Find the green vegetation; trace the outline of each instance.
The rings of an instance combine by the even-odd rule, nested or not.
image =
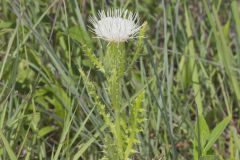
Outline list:
[[[39,160],[43,159],[62,160],[134,159],[139,160],[189,160],[240,160],[240,154],[240,3],[236,0],[210,0],[206,1],[164,0],[68,0],[1,0],[0,5],[0,160]],[[89,17],[97,14],[98,9],[124,8],[138,13],[144,26],[141,30],[139,38],[118,45],[110,44],[94,37],[89,28]]]

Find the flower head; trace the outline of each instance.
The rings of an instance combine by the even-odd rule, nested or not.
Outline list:
[[[139,18],[137,13],[133,13],[127,10],[117,9],[115,10],[110,10],[106,12],[102,10],[98,12],[99,19],[96,17],[91,17],[90,22],[91,22],[93,26],[92,30],[97,36],[97,38],[100,38],[105,40],[109,42],[124,42],[131,38],[133,38],[137,37],[137,35],[141,27],[139,24]]]

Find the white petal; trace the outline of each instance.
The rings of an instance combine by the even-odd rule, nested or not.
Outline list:
[[[90,18],[90,23],[92,23],[94,32],[97,36],[98,37],[110,42],[123,42],[128,40],[129,38],[136,37],[136,36],[140,29],[139,22],[138,14],[136,13],[129,12],[126,10],[116,9],[118,10],[108,10],[107,12],[101,11],[98,12],[98,16],[99,18],[98,20],[95,16],[94,18]]]

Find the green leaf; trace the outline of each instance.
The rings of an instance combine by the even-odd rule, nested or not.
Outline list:
[[[105,125],[101,127],[99,131],[95,133],[93,137],[92,137],[85,143],[81,144],[81,147],[80,148],[75,155],[74,154],[73,160],[78,160],[82,155],[89,147],[96,139],[99,135],[100,137],[102,130],[103,132],[106,127]]]
[[[37,130],[39,121],[40,121],[41,117],[40,118],[40,113],[37,112],[33,114],[28,117],[29,118],[31,118],[31,125],[34,130]]]
[[[207,139],[208,139],[208,141],[203,151],[203,155],[207,155],[206,154],[208,151],[220,136],[223,132],[224,130],[227,126],[231,120],[231,117],[225,117],[227,118],[223,118],[225,119],[223,120],[213,129],[211,133]]]
[[[202,160],[218,160],[218,157],[214,155],[206,155],[208,156],[203,156],[199,159]]]
[[[17,160],[17,158],[12,149],[9,143],[3,134],[1,130],[0,131],[0,137],[7,152],[11,160]]]
[[[28,63],[27,61],[23,59],[23,60],[20,61],[18,71],[19,69],[19,74],[17,76],[17,81],[21,83],[22,83],[27,79],[31,80],[32,78],[33,80],[34,72],[28,67]]]
[[[229,40],[229,33],[231,25],[231,23],[230,18],[224,25],[222,28],[223,28],[223,34],[226,40]]]
[[[46,126],[48,127],[41,128],[38,133],[38,137],[41,138],[48,134],[49,133],[55,130],[56,128],[52,126]]]
[[[91,39],[86,31],[85,31],[79,26],[74,26],[76,27],[71,27],[69,30],[69,36],[73,39],[78,40],[76,41],[80,42],[81,45],[88,46],[86,47],[92,49],[93,47],[91,40]]]
[[[145,34],[147,30],[148,25],[147,22],[144,22],[141,29],[139,33],[139,36],[136,48],[136,51],[135,51],[132,59],[129,65],[128,66],[126,73],[127,72],[129,71],[127,70],[130,70],[136,61],[140,56],[142,52],[143,48],[144,44],[143,46],[144,42]]]
[[[209,128],[205,119],[203,116],[204,115],[199,115],[199,121],[200,127],[200,131],[201,145],[204,146],[207,140],[207,138],[210,134]]]
[[[240,44],[240,26],[239,28],[240,24],[240,16],[238,10],[239,7],[237,6],[239,6],[237,1],[235,0],[233,1],[232,2],[231,6],[233,18],[235,24],[235,28],[237,35],[237,39],[239,46]]]
[[[194,156],[194,160],[197,160],[198,159],[198,155],[201,154],[201,149],[202,151],[203,145],[204,147],[210,134],[210,131],[206,121],[203,115],[202,114],[198,116],[198,121],[196,122],[195,129],[195,135],[196,135],[193,142],[194,144],[194,150],[193,152]],[[198,126],[199,124],[199,128],[198,130]]]
[[[11,27],[11,26],[13,23],[9,21],[6,21],[0,20],[0,29],[5,29]]]
[[[192,86],[194,91],[195,97],[195,101],[197,105],[199,115],[202,114],[203,110],[202,108],[203,108],[201,93],[201,87],[199,77],[198,68],[197,64],[193,58],[191,58],[188,60],[189,66],[185,65],[186,72],[190,79],[189,80],[195,83],[192,83]],[[186,20],[185,22],[187,35],[190,40],[187,46],[186,45],[186,50],[191,57],[195,57],[196,55],[196,53],[194,43],[194,39],[191,39],[191,38],[193,35],[191,27],[191,24],[189,15],[186,5],[185,7],[185,16]]]

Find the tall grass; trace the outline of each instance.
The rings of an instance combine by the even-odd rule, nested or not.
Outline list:
[[[119,125],[118,132],[114,135],[110,128],[116,118],[131,120],[135,115],[134,108],[139,107],[145,111],[141,115],[145,120],[139,125],[132,121],[132,126],[143,131],[126,135],[134,136],[139,143],[128,143],[133,150],[121,153],[128,155],[132,159],[164,159],[179,160],[192,159],[196,160],[205,159],[236,160],[240,159],[239,115],[240,93],[240,19],[239,2],[235,0],[183,1],[178,0],[166,1],[144,0],[98,1],[74,0],[68,1],[62,0],[46,1],[20,0],[1,0],[0,5],[0,129],[0,160],[35,159],[87,159],[91,160],[100,159],[107,153],[119,153],[122,139],[112,138],[119,134],[124,137],[127,128],[123,123]],[[125,8],[139,12],[142,22],[148,22],[144,38],[132,40],[124,44],[126,60],[125,70],[122,76],[120,89],[121,93],[116,101],[120,107],[121,116],[114,112],[111,105],[113,97],[108,93],[111,86],[110,80],[105,75],[110,63],[109,58],[104,58],[109,44],[96,38],[88,29],[90,16],[96,15],[98,9]],[[111,148],[111,144],[118,144],[117,146]],[[117,82],[114,78],[111,82]]]

